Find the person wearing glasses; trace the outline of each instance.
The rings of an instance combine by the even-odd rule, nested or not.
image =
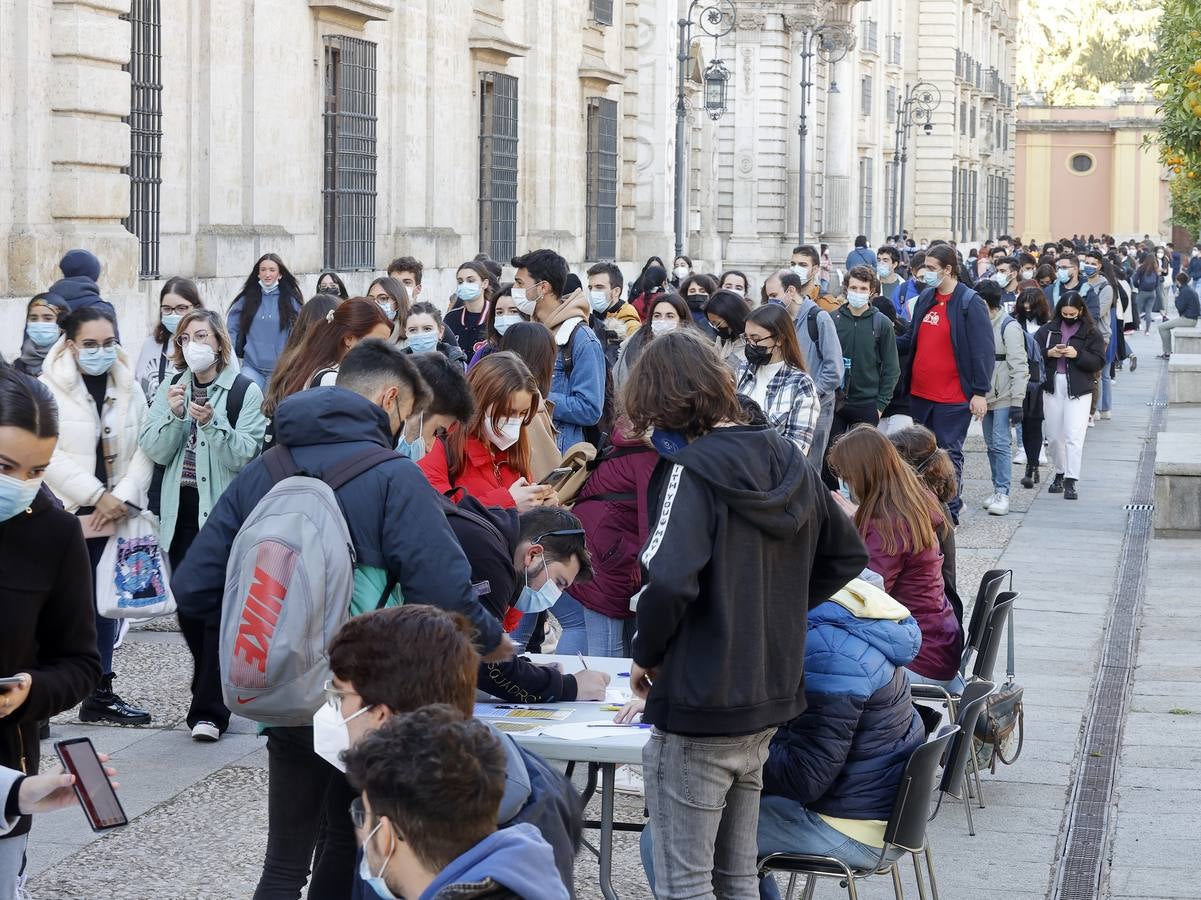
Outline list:
[[[60,422],[59,441],[44,479],[68,512],[79,516],[87,542],[95,593],[95,571],[114,527],[130,513],[130,506],[145,509],[153,466],[138,444],[138,435],[148,412],[144,394],[133,374],[128,358],[117,341],[115,318],[103,305],[77,308],[64,322],[64,339],[55,345],[48,354],[40,380],[50,389],[58,406]],[[119,622],[95,614],[97,645],[101,663],[101,679],[93,694],[82,703],[80,721],[125,724],[149,724],[150,714],[123,701],[113,690],[113,653]]]
[[[802,452],[809,454],[820,412],[820,403],[815,385],[807,370],[791,318],[783,306],[772,304],[757,308],[748,315],[745,327],[745,362],[739,369],[736,380],[738,392],[749,397],[757,403],[780,434],[798,446]]]
[[[204,308],[197,287],[191,280],[180,277],[172,277],[165,282],[161,290],[159,303],[160,319],[144,342],[134,370],[138,381],[148,401],[152,402],[161,384],[183,371],[175,366],[176,348],[171,341],[184,317],[194,310]]]
[[[233,365],[233,347],[221,317],[216,311],[197,309],[183,317],[172,341],[173,365],[183,370],[160,386],[138,436],[142,448],[160,468],[161,490],[159,494],[160,545],[167,549],[172,571],[177,570],[217,502],[239,472],[260,451],[266,427],[261,388]],[[193,657],[192,701],[186,718],[194,740],[213,742],[227,729],[230,714],[222,699],[218,656],[219,636],[215,621],[211,626],[180,611],[178,620]]]

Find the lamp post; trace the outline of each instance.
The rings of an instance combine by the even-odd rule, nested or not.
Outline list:
[[[801,104],[798,129],[800,146],[799,155],[798,224],[798,244],[805,244],[807,197],[806,173],[807,157],[808,110],[814,84],[813,61],[815,56],[829,64],[837,63],[845,57],[853,45],[854,39],[852,28],[842,24],[827,24],[818,26],[808,25],[801,30]]]
[[[686,164],[685,135],[687,107],[686,100],[687,69],[690,58],[693,19],[699,9],[698,25],[716,41],[734,28],[736,9],[733,0],[692,0],[686,16],[678,21],[679,34],[675,145],[675,207],[674,211],[675,253],[677,257],[683,254],[686,206],[684,177]],[[704,109],[715,122],[726,111],[727,91],[730,73],[720,59],[716,58],[704,70]]]
[[[908,148],[909,132],[914,124],[921,124],[926,135],[933,131],[932,113],[941,104],[941,94],[937,87],[927,82],[920,82],[910,87],[899,99],[896,114],[895,150],[893,161],[895,193],[893,207],[892,233],[898,235],[902,232],[904,223],[904,187]]]

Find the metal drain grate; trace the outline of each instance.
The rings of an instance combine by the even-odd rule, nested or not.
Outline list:
[[[1153,401],[1149,401],[1144,405],[1157,409],[1167,408],[1169,402],[1165,400],[1155,400]]]
[[[1148,439],[1141,454],[1131,503],[1124,507],[1129,511],[1123,548],[1105,628],[1105,640],[1094,684],[1093,696],[1067,811],[1067,830],[1057,867],[1053,894],[1054,900],[1091,900],[1099,896],[1103,865],[1108,841],[1113,788],[1133,666],[1149,544],[1153,531],[1154,442]],[[1155,400],[1147,435],[1152,437],[1163,428],[1166,402]],[[1163,369],[1157,383],[1155,398],[1166,397],[1167,377]]]

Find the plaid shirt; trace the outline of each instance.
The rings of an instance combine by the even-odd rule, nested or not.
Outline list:
[[[786,364],[771,379],[767,386],[766,399],[763,410],[769,420],[784,437],[796,443],[803,453],[808,453],[813,440],[816,425],[820,411],[820,403],[813,380],[806,372]],[[737,383],[739,393],[750,394],[754,384],[756,368],[744,362],[739,369]]]

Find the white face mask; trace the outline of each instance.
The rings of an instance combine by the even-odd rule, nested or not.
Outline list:
[[[513,417],[501,419],[494,424],[490,415],[483,420],[483,429],[490,442],[500,451],[505,451],[519,440],[524,419]]]
[[[731,287],[729,288],[723,288],[723,290],[733,293],[741,297],[745,298],[745,290],[738,288]]]
[[[610,304],[607,291],[601,290],[594,290],[589,292],[589,300],[592,310],[599,315],[604,313],[608,308]]]
[[[798,264],[791,267],[791,271],[799,277],[804,284],[808,283],[810,279],[810,267]]]
[[[183,353],[184,360],[188,368],[194,373],[205,372],[212,368],[216,361],[216,352],[211,346],[193,340],[184,348]]]
[[[535,299],[527,299],[527,289],[514,287],[511,291],[511,295],[515,305],[521,314],[527,317],[532,317],[536,308],[539,298]]]
[[[855,309],[862,309],[868,305],[870,298],[867,293],[859,292],[852,292],[848,291],[846,296],[850,306]]]
[[[313,718],[313,732],[314,752],[340,771],[346,773],[346,767],[340,755],[351,747],[347,723],[368,711],[371,707],[365,706],[344,720],[339,711],[327,702],[323,702]]]
[[[658,335],[674,331],[678,326],[678,321],[670,319],[659,319],[651,321],[651,330],[653,335]]]
[[[682,280],[688,277],[690,271],[688,267],[684,266],[678,266],[674,268],[674,273],[677,279]]]
[[[523,321],[520,315],[514,314],[502,314],[496,316],[494,320],[494,326],[497,332],[502,335],[512,326]]]

